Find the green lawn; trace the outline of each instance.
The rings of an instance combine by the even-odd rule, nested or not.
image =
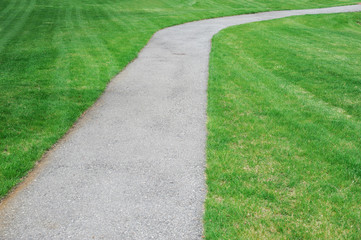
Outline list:
[[[361,17],[360,13],[295,17],[238,26],[224,30],[214,37],[210,63],[210,72],[208,105],[207,182],[209,191],[206,202],[205,226],[207,239],[361,239]]]
[[[350,4],[360,1],[344,0],[280,0],[274,1],[260,0],[103,0],[0,0],[0,198],[5,195],[34,164],[69,128],[74,122],[101,94],[109,80],[133,59],[155,31],[168,26],[194,20],[219,16],[282,9],[320,7]]]

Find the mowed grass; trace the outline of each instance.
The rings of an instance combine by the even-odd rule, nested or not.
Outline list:
[[[224,30],[214,37],[211,55],[208,105],[207,182],[209,191],[206,202],[205,229],[207,239],[361,239],[361,40],[361,13],[295,17],[238,26]]]
[[[55,1],[39,0],[0,0],[0,198],[6,194],[34,165],[35,161],[61,137],[81,114],[100,96],[109,80],[130,62],[147,42],[154,32],[164,27],[189,21],[212,17],[278,9],[321,7],[356,3],[358,1],[342,0],[318,0],[314,1],[304,0],[280,0],[276,1],[254,0],[181,0],[59,0]]]

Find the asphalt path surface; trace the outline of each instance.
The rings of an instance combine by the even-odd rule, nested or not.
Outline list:
[[[361,11],[361,5],[307,10],[279,11],[244,15],[192,22],[164,29],[157,32],[135,60],[113,79],[103,95],[89,111],[76,123],[74,127],[44,158],[39,165],[20,186],[0,204],[0,239],[152,239],[201,239],[203,230],[202,218],[204,210],[203,203],[206,195],[205,174],[206,113],[207,95],[208,63],[212,36],[222,29],[234,25],[298,15]]]

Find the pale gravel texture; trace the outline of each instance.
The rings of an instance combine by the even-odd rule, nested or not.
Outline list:
[[[179,239],[200,239],[202,235],[203,202],[206,194],[205,177],[206,107],[207,94],[208,62],[212,36],[220,30],[229,26],[296,15],[361,11],[361,6],[348,6],[322,9],[270,12],[221,18],[188,23],[164,29],[157,32],[135,60],[110,83],[105,93],[100,99],[75,126],[74,130],[46,157],[45,164],[31,181],[3,202],[0,211],[0,239]]]

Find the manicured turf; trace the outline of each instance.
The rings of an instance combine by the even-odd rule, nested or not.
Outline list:
[[[361,233],[361,50],[361,13],[296,17],[233,27],[225,30],[214,37],[210,63],[210,72],[208,106],[207,181],[209,191],[206,202],[205,226],[207,239],[360,239]]]
[[[108,81],[136,56],[138,51],[144,46],[154,32],[167,26],[204,18],[276,9],[305,8],[350,4],[358,2],[350,0],[324,0],[310,1],[306,0],[276,1],[254,0],[250,1],[218,0],[184,0],[180,1],[160,0],[139,0],[135,1],[123,0],[60,0],[56,1],[38,0],[1,0],[0,5],[0,136],[0,197],[5,195],[33,165],[35,161],[61,137],[81,114],[86,109],[97,99],[104,89]]]

